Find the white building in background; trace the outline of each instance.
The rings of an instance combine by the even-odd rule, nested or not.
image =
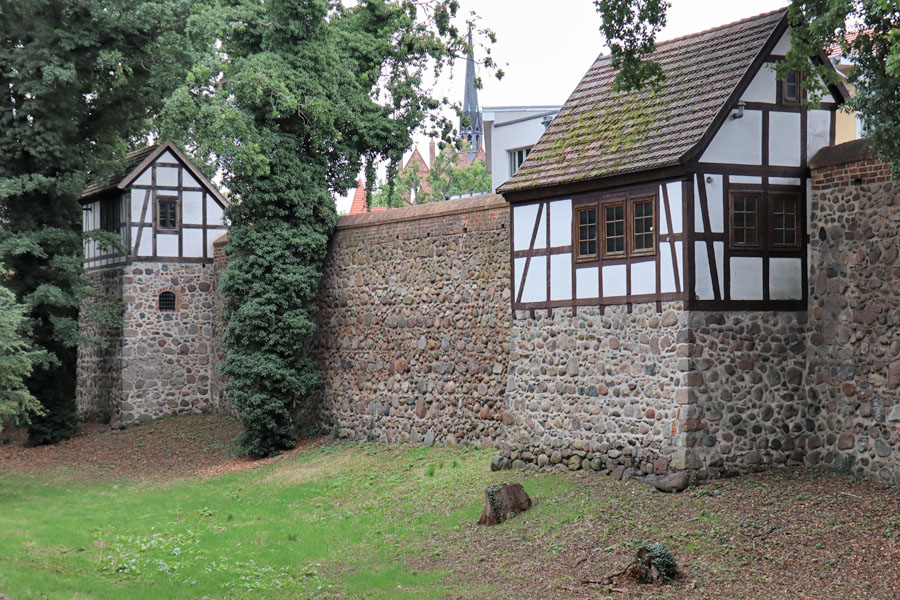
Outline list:
[[[559,110],[561,106],[499,106],[483,108],[483,116],[487,162],[487,169],[492,175],[492,187],[494,191],[512,175],[524,161],[531,149],[544,132],[547,126]]]

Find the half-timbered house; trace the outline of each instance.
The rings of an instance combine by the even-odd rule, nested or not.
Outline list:
[[[81,327],[89,336],[104,339],[107,345],[84,344],[79,348],[77,405],[82,417],[115,418],[124,422],[210,408],[214,393],[211,389],[211,357],[219,343],[216,328],[221,302],[215,291],[213,243],[227,232],[224,211],[229,202],[175,144],[166,142],[129,153],[120,172],[105,181],[91,185],[81,197],[84,233],[102,230],[117,234],[122,244],[118,248],[86,234],[84,244],[84,266],[98,293],[107,300],[120,300],[124,306],[123,327],[114,327],[92,320],[88,310],[82,311]]]
[[[835,86],[818,106],[807,106],[797,73],[789,71],[785,80],[776,79],[775,64],[784,58],[791,40],[784,9],[660,44],[652,59],[661,65],[667,78],[661,87],[636,93],[613,93],[614,72],[609,57],[598,58],[519,170],[499,190],[511,205],[512,299],[513,309],[620,304],[682,300],[688,309],[796,309],[805,308],[808,161],[819,148],[834,143],[836,109],[846,98],[845,90]],[[809,59],[830,65],[824,52]]]

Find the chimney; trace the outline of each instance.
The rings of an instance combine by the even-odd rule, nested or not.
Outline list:
[[[436,151],[435,142],[432,138],[429,143],[429,168],[434,168],[436,156]]]

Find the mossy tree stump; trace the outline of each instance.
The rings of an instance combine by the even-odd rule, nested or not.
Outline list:
[[[520,483],[512,484],[505,483],[488,487],[485,491],[484,507],[479,521],[479,525],[495,525],[501,523],[514,516],[529,509],[532,505],[532,501]]]

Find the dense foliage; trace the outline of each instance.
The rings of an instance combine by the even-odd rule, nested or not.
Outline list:
[[[892,0],[796,0],[789,5],[788,17],[792,33],[792,46],[785,59],[778,67],[781,77],[788,68],[800,71],[811,102],[815,103],[827,93],[827,85],[839,83],[840,77],[831,67],[809,60],[823,50],[838,46],[844,55],[854,61],[855,66],[848,79],[856,91],[847,107],[861,117],[868,138],[881,158],[892,165],[895,176],[900,177],[900,2]],[[655,48],[655,36],[665,24],[665,13],[670,4],[664,0],[594,0],[603,22],[601,29],[610,47],[613,65],[619,71],[616,76],[616,90],[632,90],[659,83],[665,75],[658,65],[646,59]]]
[[[293,445],[299,430],[310,424],[298,416],[318,378],[307,350],[315,325],[312,318],[314,300],[329,239],[336,219],[332,194],[346,191],[365,162],[370,173],[377,159],[396,163],[411,144],[411,133],[426,121],[432,130],[448,133],[452,128],[448,120],[429,117],[442,103],[428,95],[423,84],[428,69],[439,70],[467,49],[452,21],[458,7],[455,0],[402,1],[396,0],[365,0],[350,6],[324,0],[244,0],[225,8],[214,8],[209,20],[224,24],[217,46],[198,64],[166,108],[167,126],[164,134],[183,142],[199,158],[210,158],[221,171],[234,200],[226,213],[231,225],[226,252],[231,256],[220,287],[228,302],[223,373],[227,378],[227,396],[247,429],[241,445],[250,456],[267,456]]]
[[[30,444],[50,443],[69,436],[74,430],[75,369],[78,307],[87,291],[82,274],[81,210],[77,201],[91,173],[98,177],[110,173],[130,142],[148,132],[150,120],[193,59],[182,32],[189,21],[191,0],[33,0],[23,1],[0,0],[0,74],[4,89],[0,104],[0,259],[12,273],[5,285],[25,308],[24,332],[29,344],[46,353],[27,381],[28,388],[46,410],[30,426]]]
[[[13,294],[4,287],[0,287],[0,432],[5,422],[29,422],[31,416],[39,413],[41,409],[37,401],[29,392],[24,382],[31,375],[33,362],[39,357],[30,351],[27,344],[20,334],[23,317],[24,307],[18,305]],[[0,274],[4,270],[0,265]]]

